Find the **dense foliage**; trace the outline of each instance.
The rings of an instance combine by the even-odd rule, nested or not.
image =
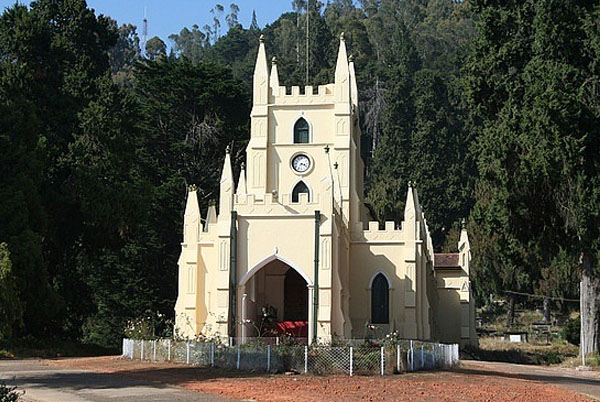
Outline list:
[[[36,0],[28,7],[17,4],[3,11],[0,21],[0,337],[57,335],[114,346],[130,322],[172,317],[176,291],[176,269],[186,184],[197,183],[203,209],[216,198],[223,153],[228,144],[233,150],[234,171],[238,171],[248,136],[250,92],[258,38],[263,33],[270,56],[276,56],[282,85],[323,84],[332,80],[339,34],[343,32],[356,64],[368,204],[380,220],[402,220],[407,182],[414,181],[437,247],[449,251],[456,247],[458,222],[467,217],[475,256],[472,272],[478,300],[509,290],[563,297],[577,297],[580,272],[592,288],[598,284],[600,193],[599,99],[600,7],[593,1],[530,0],[526,1],[368,0],[292,1],[293,10],[261,29],[255,19],[247,29],[239,23],[237,5],[212,7],[212,25],[185,27],[169,37],[172,47],[156,36],[141,44],[135,25],[122,25],[89,9],[84,0]],[[590,311],[597,316],[600,302]],[[307,16],[310,40],[306,45]]]

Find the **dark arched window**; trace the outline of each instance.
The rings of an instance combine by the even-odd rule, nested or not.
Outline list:
[[[309,143],[309,124],[304,118],[300,118],[294,125],[294,143]]]
[[[299,202],[299,194],[304,193],[308,194],[308,198],[310,199],[310,192],[306,184],[302,181],[301,181],[297,183],[292,192],[292,202]]]
[[[388,282],[384,275],[380,273],[373,279],[371,290],[371,323],[376,324],[389,324],[389,287]]]

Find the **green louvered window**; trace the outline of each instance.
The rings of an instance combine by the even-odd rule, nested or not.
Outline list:
[[[300,118],[295,124],[294,129],[294,143],[309,143],[309,124],[304,118]]]
[[[387,280],[380,272],[373,281],[371,291],[371,323],[376,324],[389,324],[389,288]]]

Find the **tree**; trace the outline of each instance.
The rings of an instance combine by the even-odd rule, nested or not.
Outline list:
[[[18,92],[11,92],[10,98],[0,89],[0,200],[0,238],[6,241],[1,250],[0,275],[0,322],[0,333],[7,337],[18,335],[25,329],[33,334],[42,334],[56,329],[56,322],[60,311],[60,304],[55,290],[51,287],[47,264],[43,256],[42,246],[47,226],[47,216],[41,195],[41,188],[44,171],[43,154],[45,141],[39,134],[40,123],[31,103],[26,101]],[[8,78],[5,65],[1,65],[3,76]]]
[[[600,285],[598,263],[598,175],[599,171],[598,114],[597,104],[582,95],[598,77],[595,56],[593,19],[598,7],[594,2],[532,1],[495,5],[484,2],[473,3],[481,19],[478,38],[470,61],[468,78],[472,109],[481,123],[477,142],[478,164],[480,177],[474,219],[482,231],[482,243],[489,244],[488,237],[494,234],[498,242],[489,249],[481,248],[474,252],[482,257],[476,266],[494,266],[504,279],[501,285],[513,289],[522,283],[531,288],[545,270],[544,277],[560,278],[558,273],[547,272],[547,267],[554,267],[562,249],[580,261],[579,270],[582,280],[581,306],[583,315],[582,333],[591,340],[581,347],[584,353],[597,352],[600,317]]]
[[[116,43],[113,47],[109,49],[109,56],[110,68],[113,75],[113,79],[122,87],[130,87],[133,78],[132,73],[133,64],[141,57],[140,40],[137,34],[136,26],[129,24],[123,24],[118,30],[118,38]],[[111,29],[117,30],[117,21],[110,19]]]
[[[173,48],[177,57],[183,56],[196,63],[203,59],[204,49],[210,45],[210,43],[212,32],[209,27],[206,33],[202,32],[197,25],[193,24],[192,31],[184,27],[179,34],[173,34],[168,37],[173,43]]]
[[[159,38],[155,36],[147,41],[146,46],[146,54],[149,59],[153,60],[161,56],[166,56],[166,44]]]
[[[9,249],[6,243],[0,243],[0,341],[11,338],[13,333],[13,329],[22,323],[22,314],[21,305],[16,282],[12,270],[12,266]]]
[[[230,3],[230,12],[226,17],[227,24],[229,29],[231,29],[240,25],[238,21],[238,15],[240,10],[238,5],[234,3]],[[255,15],[252,17],[255,18]]]
[[[138,66],[137,75],[136,95],[144,118],[142,127],[148,142],[149,152],[157,157],[155,166],[158,182],[173,187],[178,199],[186,183],[198,185],[200,195],[208,199],[215,198],[222,166],[221,156],[232,141],[237,142],[244,138],[249,111],[248,100],[243,94],[242,86],[233,78],[229,69],[212,63],[203,63],[195,65],[186,60],[175,61],[161,59],[153,62],[147,62]]]
[[[253,10],[251,24],[249,28],[252,31],[256,31],[260,29],[259,25],[258,24],[256,12],[257,11]]]

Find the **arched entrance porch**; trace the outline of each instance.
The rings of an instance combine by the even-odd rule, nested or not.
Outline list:
[[[308,338],[313,320],[312,313],[312,302],[313,288],[312,281],[305,272],[291,262],[275,254],[266,258],[247,271],[240,280],[239,288],[238,315],[241,319],[239,331],[243,342],[252,337],[281,335],[286,333],[298,338]]]

